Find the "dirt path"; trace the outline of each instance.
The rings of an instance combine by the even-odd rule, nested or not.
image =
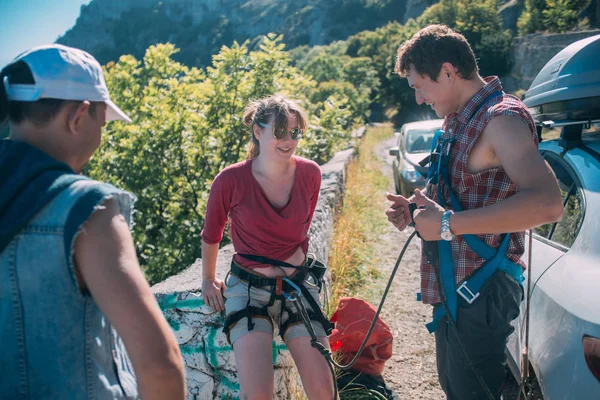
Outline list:
[[[382,318],[389,325],[394,337],[394,350],[392,358],[387,362],[384,377],[387,383],[401,399],[444,399],[444,395],[439,386],[435,364],[434,337],[428,333],[424,325],[430,320],[431,308],[416,300],[416,293],[419,289],[419,271],[420,245],[418,240],[413,240],[408,249],[394,281],[382,312]],[[374,262],[382,273],[381,278],[367,286],[365,295],[376,307],[379,303],[382,293],[404,243],[412,231],[398,232],[391,224],[387,223],[382,235],[376,242],[373,253],[378,255]],[[388,155],[389,148],[395,144],[393,137],[378,146],[376,152],[385,163],[382,167],[382,173],[390,179],[389,191],[393,193],[392,157]],[[385,198],[385,193],[381,193],[378,201],[373,201],[382,209],[382,216],[389,203]]]

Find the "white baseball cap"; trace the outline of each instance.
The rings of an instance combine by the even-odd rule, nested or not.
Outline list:
[[[82,50],[57,44],[48,45],[35,47],[19,55],[11,63],[22,61],[28,65],[34,78],[35,84],[9,84],[7,76],[3,81],[9,100],[27,102],[32,102],[46,98],[69,100],[97,102],[104,102],[107,106],[106,121],[117,120],[131,122],[130,118],[110,100],[108,89],[105,82],[101,66],[95,58],[88,53]]]

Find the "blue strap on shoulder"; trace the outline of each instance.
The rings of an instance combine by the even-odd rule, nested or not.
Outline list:
[[[429,157],[430,167],[428,171],[427,180],[431,183],[437,183],[436,172],[437,172],[435,168],[432,168],[436,160],[433,157],[439,156],[440,151],[437,151],[438,143],[440,139],[444,133],[444,131],[440,129],[440,130],[436,131],[433,138]]]
[[[499,269],[510,275],[521,284],[524,279],[521,266],[510,261],[505,255],[510,239],[510,234],[505,234],[497,250],[490,246],[475,235],[468,234],[463,237],[471,249],[486,261],[471,277],[460,284],[457,289],[455,281],[455,271],[450,242],[446,241],[438,241],[438,248],[440,267],[440,279],[443,291],[445,295],[447,307],[451,314],[451,318],[455,321],[458,305],[458,294],[470,304],[480,295],[480,291],[486,283],[495,273]],[[450,150],[456,139],[445,139],[438,148],[438,142],[443,132],[437,131],[432,144],[432,150],[439,149],[439,158],[436,165],[430,165],[428,178],[443,176],[447,185],[451,185],[449,167]],[[433,321],[425,325],[430,333],[438,329],[439,320],[446,315],[446,307],[437,307],[434,312]],[[450,186],[449,188],[450,197],[453,209],[458,212],[464,210]],[[441,187],[438,181],[438,203],[445,208],[445,202]],[[474,111],[473,115],[489,100],[503,93],[501,92],[494,92]],[[450,146],[445,155],[443,154],[444,146]]]

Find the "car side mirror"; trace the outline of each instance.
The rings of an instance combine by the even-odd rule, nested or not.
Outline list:
[[[389,155],[394,156],[399,158],[400,156],[399,147],[397,146],[395,146],[389,149]]]

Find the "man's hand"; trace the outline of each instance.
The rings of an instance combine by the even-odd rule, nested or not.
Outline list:
[[[399,231],[403,231],[407,227],[410,222],[412,222],[409,208],[408,206],[411,201],[412,197],[408,199],[400,195],[396,195],[389,193],[387,195],[387,199],[393,202],[390,206],[386,211],[386,215],[388,219]]]
[[[416,189],[415,194],[412,198],[413,202],[419,207],[414,213],[415,228],[419,233],[423,240],[430,241],[437,241],[441,240],[441,222],[442,216],[445,210],[437,203],[426,196],[418,189]],[[425,209],[421,209],[420,207],[425,207]]]

